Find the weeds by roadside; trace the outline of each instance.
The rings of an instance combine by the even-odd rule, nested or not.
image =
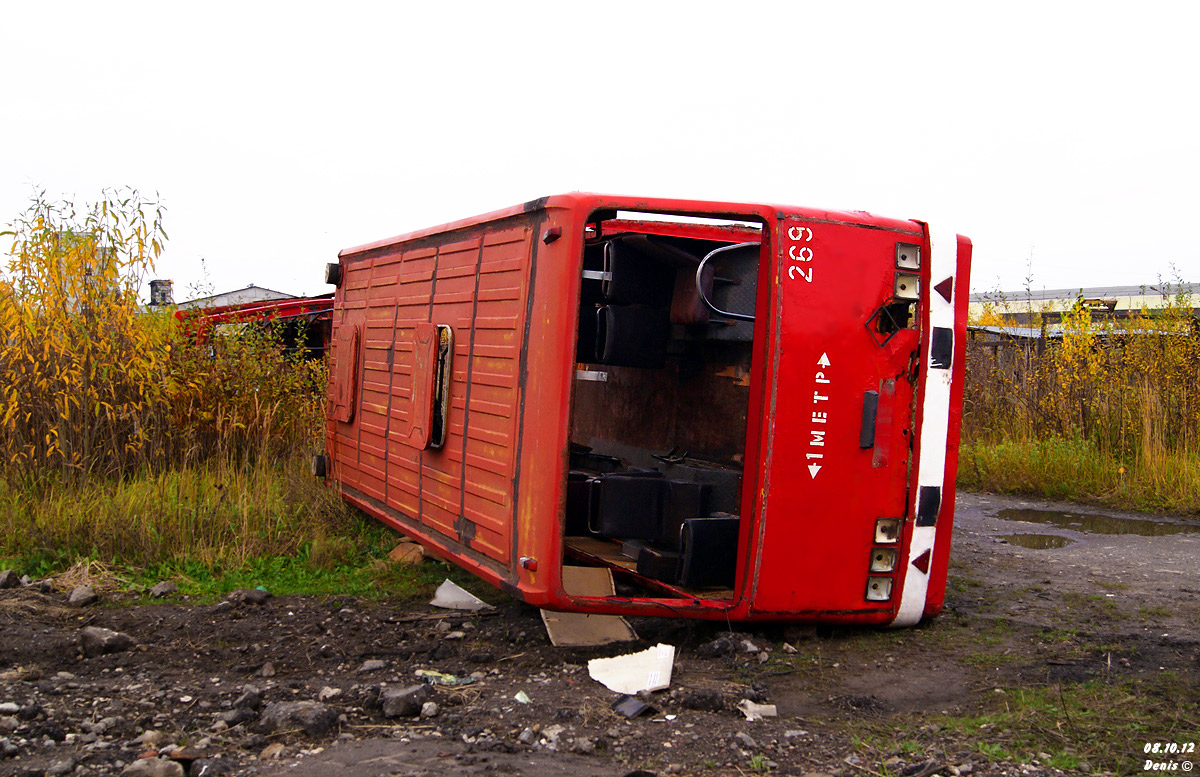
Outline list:
[[[1096,318],[1086,305],[1079,304],[1052,327],[1032,306],[1026,332],[1039,334],[1005,339],[996,333],[969,341],[959,482],[964,488],[1102,503],[1151,511],[1200,512],[1200,323],[1194,318],[1192,298],[1182,291],[1168,298],[1163,308],[1142,311],[1125,318]],[[986,310],[979,323],[1004,327],[1016,323]]]

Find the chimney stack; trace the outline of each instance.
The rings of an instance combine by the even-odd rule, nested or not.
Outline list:
[[[173,295],[173,281],[169,280],[150,280],[150,298],[149,305],[153,307],[172,305],[174,304]]]

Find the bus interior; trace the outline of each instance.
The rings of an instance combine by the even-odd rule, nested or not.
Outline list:
[[[736,221],[611,211],[592,214],[585,235],[570,424],[570,448],[563,509],[563,564],[611,569],[619,598],[733,600],[740,550],[742,498],[744,473],[753,356],[754,322],[763,227],[758,220]]]

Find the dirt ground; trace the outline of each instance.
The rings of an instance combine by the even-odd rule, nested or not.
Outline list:
[[[985,725],[972,731],[945,722],[996,711],[1024,690],[1067,689],[1169,673],[1180,692],[1200,701],[1200,533],[1105,534],[1113,525],[1153,532],[1193,528],[1113,511],[970,494],[959,497],[947,611],[917,629],[889,631],[753,627],[729,635],[724,625],[668,620],[634,620],[640,642],[585,650],[552,647],[536,610],[508,600],[491,613],[473,615],[337,597],[286,597],[196,605],[177,595],[155,600],[110,592],[86,608],[69,607],[65,592],[28,586],[0,590],[0,775],[85,774],[306,775],[575,774],[584,775],[769,773],[898,776],[1058,774],[1046,754],[1017,757],[989,746],[996,737]],[[662,641],[678,647],[671,689],[645,696],[653,711],[628,720],[609,708],[618,696],[588,677],[587,660],[637,650]],[[1144,742],[1139,738],[1093,758],[1067,771],[1133,773],[1141,770]],[[133,645],[85,658],[80,633],[89,626],[128,634]],[[400,689],[420,685],[419,668],[449,673],[473,682],[413,692],[415,706],[401,710]],[[744,699],[776,705],[779,717],[749,721],[735,706]],[[1022,534],[1056,535],[1066,546],[1041,549],[1020,546]],[[1149,740],[1196,741],[1199,731],[1145,731]],[[1134,695],[1125,701],[1134,712],[1157,702]]]

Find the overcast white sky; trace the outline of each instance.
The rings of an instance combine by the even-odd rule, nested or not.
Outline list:
[[[0,224],[24,209],[34,188],[83,203],[105,186],[130,185],[163,198],[170,240],[156,275],[175,279],[177,300],[201,279],[201,257],[217,292],[251,283],[293,293],[324,293],[323,265],[345,247],[569,190],[858,209],[952,226],[975,243],[973,289],[1022,289],[1031,254],[1034,289],[1152,283],[1174,264],[1185,281],[1200,281],[1200,243],[1193,226],[1200,204],[1199,3],[1140,3],[628,3],[62,3],[4,2],[0,73]]]

